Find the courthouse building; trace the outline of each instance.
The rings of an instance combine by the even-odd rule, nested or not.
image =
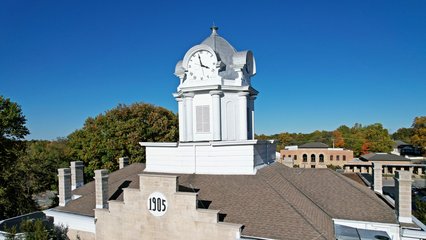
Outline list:
[[[353,159],[353,151],[341,148],[331,148],[326,144],[319,142],[308,142],[310,143],[303,144],[299,146],[287,146],[282,150],[280,150],[280,162],[290,167],[295,166],[302,168],[325,168],[329,165],[343,167],[345,163]]]
[[[290,168],[275,162],[275,143],[271,141],[259,141],[254,138],[255,114],[254,103],[258,93],[252,86],[252,78],[256,72],[256,64],[252,51],[238,51],[217,33],[217,28],[213,26],[211,35],[199,44],[189,49],[181,61],[177,63],[175,74],[179,79],[179,85],[174,95],[179,105],[179,142],[155,143],[141,142],[142,146],[146,147],[146,164],[138,163],[127,165],[128,158],[120,158],[120,170],[109,173],[105,170],[95,170],[95,180],[83,185],[81,162],[73,162],[70,168],[59,169],[59,206],[45,211],[48,216],[54,217],[55,224],[68,225],[70,239],[222,239],[420,239],[424,234],[422,227],[411,214],[411,205],[401,204],[412,200],[403,195],[395,203],[395,209],[383,201],[379,194],[329,169],[300,169]],[[404,192],[411,182],[404,178],[397,178],[397,183]]]

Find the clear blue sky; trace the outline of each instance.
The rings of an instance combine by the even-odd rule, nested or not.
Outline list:
[[[171,95],[176,89],[179,80],[173,75],[175,65],[189,48],[199,43],[210,34],[209,28],[213,22],[220,27],[219,34],[229,41],[237,50],[253,50],[256,59],[258,73],[253,79],[252,84],[260,93],[256,102],[256,132],[269,134],[281,132],[310,132],[316,130],[332,130],[343,124],[350,126],[357,122],[362,124],[381,123],[392,132],[401,127],[409,127],[414,117],[426,114],[426,0],[398,1],[266,1],[78,1],[34,1],[6,0],[0,2],[0,94],[21,104],[31,134],[27,139],[53,139],[66,136],[83,125],[86,118],[95,116],[122,103],[148,102],[177,112],[177,104]]]

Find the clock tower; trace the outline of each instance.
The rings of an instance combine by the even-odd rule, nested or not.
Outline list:
[[[258,93],[251,85],[251,79],[256,73],[256,65],[252,51],[238,51],[222,37],[217,34],[218,28],[213,25],[210,36],[205,40],[189,49],[183,57],[176,65],[174,74],[179,78],[179,84],[176,91],[173,95],[178,103],[179,129],[179,142],[171,143],[163,143],[141,142],[140,144],[146,147],[146,172],[213,174],[255,174],[257,169],[274,161],[276,144],[272,141],[262,141],[254,139],[254,102]]]
[[[251,78],[256,72],[254,56],[251,51],[238,51],[217,33],[218,28],[213,25],[211,35],[198,45],[196,45],[188,50],[182,60],[177,63],[174,74],[180,79],[180,83],[174,96],[178,102],[179,108],[179,130],[180,142],[207,141],[222,141],[249,140],[254,139],[254,101],[258,92],[251,85]]]

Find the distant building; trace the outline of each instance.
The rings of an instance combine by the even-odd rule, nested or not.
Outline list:
[[[406,143],[400,140],[399,140],[394,141],[394,142],[392,154],[404,156],[409,157],[417,157],[422,156],[422,149],[419,147],[415,146],[411,144]]]
[[[286,146],[285,149],[280,151],[281,156],[280,161],[286,165],[297,165],[301,168],[324,168],[328,165],[338,166],[343,167],[346,162],[353,159],[353,151],[340,148],[331,148],[326,144],[319,142],[312,142],[297,146]]]
[[[373,161],[382,164],[383,174],[394,174],[398,170],[405,170],[410,172],[415,175],[424,175],[426,164],[414,163],[412,159],[407,158],[403,156],[387,153],[370,153],[361,156],[357,159],[347,162],[344,166],[345,172],[373,173]]]

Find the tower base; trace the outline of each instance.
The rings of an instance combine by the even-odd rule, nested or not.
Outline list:
[[[258,168],[271,163],[275,161],[276,144],[274,140],[263,141],[259,140],[246,140],[244,141],[181,142],[166,142],[162,143],[146,142],[140,142],[139,144],[146,147],[146,165],[145,172],[175,173],[196,174],[212,174],[235,175],[251,175],[255,174]]]

